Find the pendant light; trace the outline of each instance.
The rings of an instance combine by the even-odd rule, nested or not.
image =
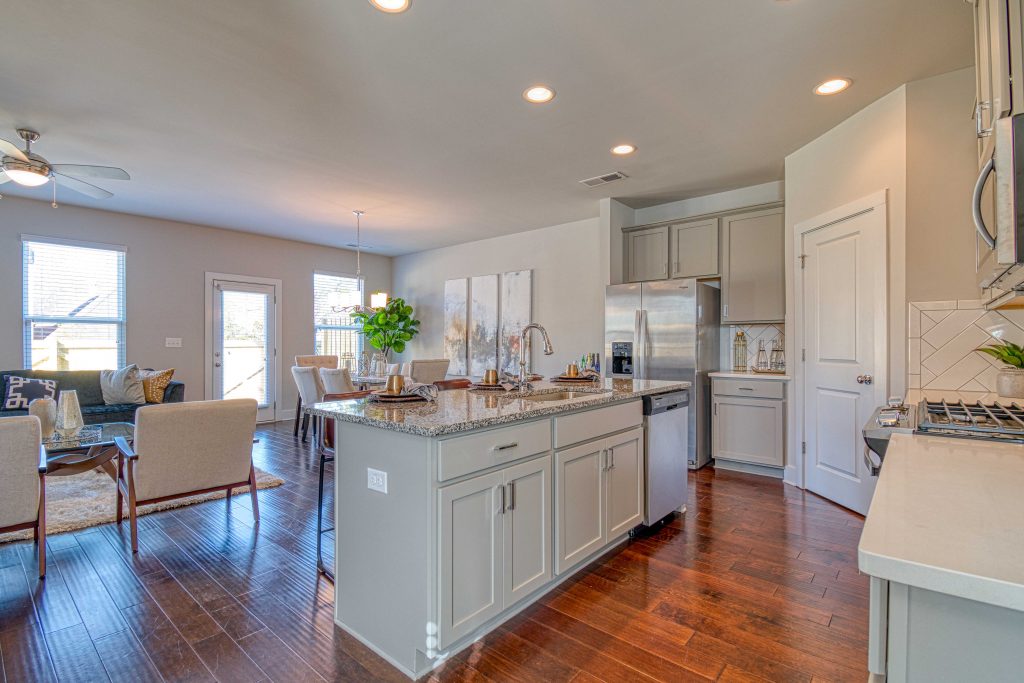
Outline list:
[[[361,217],[366,212],[361,210],[354,210],[353,213],[357,219],[357,238],[356,242],[357,256],[357,265],[356,272],[357,280],[361,281]],[[371,293],[369,308],[374,309],[386,308],[389,297],[387,292],[379,291]]]

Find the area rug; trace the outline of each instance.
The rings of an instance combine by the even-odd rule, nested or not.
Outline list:
[[[114,482],[109,475],[99,469],[80,474],[69,476],[49,477],[46,481],[46,529],[48,535],[78,530],[115,521],[116,491]],[[143,515],[164,510],[182,507],[225,497],[224,490],[138,507],[138,515]],[[281,486],[285,480],[256,468],[257,489],[267,489]],[[0,534],[0,543],[32,538],[32,529]],[[249,486],[233,489],[233,495],[249,494]],[[127,520],[127,503],[124,508]]]

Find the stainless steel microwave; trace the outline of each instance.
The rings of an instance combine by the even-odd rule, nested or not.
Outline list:
[[[987,306],[991,308],[1005,306],[1015,299],[1024,298],[1024,115],[998,119],[993,126],[992,154],[983,164],[975,187],[973,199],[973,217],[978,236],[977,243],[977,270],[979,287],[993,290],[992,299]]]

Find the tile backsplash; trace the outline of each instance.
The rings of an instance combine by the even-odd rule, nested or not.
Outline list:
[[[985,311],[980,300],[951,300],[947,301],[911,302],[908,306],[908,388],[989,392],[995,391],[996,375],[1001,365],[996,359],[975,351],[978,347],[1001,340],[1007,340],[1024,345],[1024,310]]]
[[[778,339],[786,353],[787,367],[791,361],[788,351],[785,346],[784,324],[751,324],[749,325],[734,325],[722,327],[723,332],[721,362],[721,367],[726,370],[732,370],[732,353],[733,343],[736,332],[742,330],[747,337],[748,368],[753,367],[755,363],[760,341],[764,339],[766,352],[770,355],[773,341]]]

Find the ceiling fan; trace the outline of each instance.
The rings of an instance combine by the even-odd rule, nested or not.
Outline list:
[[[35,187],[44,185],[52,180],[57,184],[90,197],[101,199],[113,197],[111,192],[80,179],[81,177],[120,180],[130,180],[129,174],[121,168],[91,165],[65,164],[52,164],[42,156],[32,152],[31,145],[41,137],[38,132],[27,129],[17,129],[18,136],[24,141],[25,149],[21,150],[15,144],[0,138],[0,170],[0,184],[12,181],[22,186]]]

